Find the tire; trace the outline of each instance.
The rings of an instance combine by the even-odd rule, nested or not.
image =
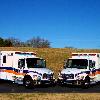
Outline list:
[[[56,83],[56,85],[58,85],[62,87],[65,86],[64,82],[58,79]]]
[[[26,77],[25,79],[24,77],[23,83],[26,88],[33,88],[34,86],[33,81],[31,77]]]
[[[89,88],[90,86],[90,77],[88,76],[86,76],[84,82],[83,87],[85,88]]]
[[[58,82],[54,81],[50,83],[50,85],[51,87],[55,87],[57,83]]]

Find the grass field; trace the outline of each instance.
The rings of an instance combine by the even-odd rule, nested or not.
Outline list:
[[[17,48],[17,47],[15,48],[11,47],[7,48],[9,47],[0,47],[0,51],[3,50],[10,50],[27,51],[36,52],[37,54],[37,56],[39,56],[45,59],[46,59],[48,68],[49,68],[54,71],[56,78],[59,71],[60,70],[64,67],[63,66],[64,59],[68,59],[66,58],[71,57],[71,53],[74,52],[96,52],[96,53],[100,52],[100,50],[80,49],[64,48],[60,49],[62,48],[33,48],[21,47]],[[27,93],[29,94],[25,93],[18,94],[14,93],[16,94],[12,93],[14,94],[10,93],[6,93],[4,94],[0,94],[0,100],[15,100],[13,99],[18,100],[100,100],[100,94],[98,93],[85,93],[87,94],[83,93],[59,93],[61,94],[53,93]]]
[[[24,93],[21,94],[17,93],[19,94],[15,93],[17,94],[13,93],[10,94],[8,93],[4,94],[0,94],[0,100],[100,100],[100,94],[99,93],[95,93],[91,94],[93,93],[89,94],[91,93],[86,94],[82,93],[84,94],[80,93],[65,93],[67,94],[63,93],[58,94],[56,93],[48,93],[50,94],[46,93],[31,93],[27,94],[29,93],[26,93],[22,94]]]
[[[6,47],[0,47],[0,51],[3,50],[13,50],[17,51],[15,50],[22,51],[27,51],[36,52],[37,54],[37,56],[41,57],[45,59],[46,59],[47,65],[47,67],[54,71],[56,78],[59,71],[60,70],[64,67],[63,66],[64,59],[68,59],[66,58],[71,57],[71,53],[74,52],[100,52],[100,50],[91,50],[93,49],[90,50],[86,49],[88,50],[84,49],[86,50],[82,49],[78,49],[66,48],[33,48],[21,47],[17,48],[19,47],[13,48],[15,47],[8,47],[10,48]]]

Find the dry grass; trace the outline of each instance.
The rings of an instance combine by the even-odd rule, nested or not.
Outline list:
[[[21,93],[22,94],[18,93],[15,94],[13,93],[8,94],[10,93],[6,94],[8,93],[4,94],[0,94],[0,100],[100,100],[100,94],[98,93],[93,93],[89,94],[91,93],[86,94],[74,93],[63,93],[59,94],[55,93],[31,93],[27,94],[29,93],[23,93],[25,94]]]
[[[45,59],[46,59],[47,63],[47,67],[54,71],[56,77],[60,69],[61,70],[63,68],[63,64],[64,60],[65,59],[69,57],[70,57],[72,52],[100,52],[100,50],[91,50],[93,49],[90,50],[86,49],[88,50],[80,49],[76,49],[66,48],[68,49],[64,48],[34,48],[20,47],[18,48],[17,46],[16,48],[12,47],[0,47],[0,50],[13,50],[17,51],[15,50],[22,51],[30,51],[38,53],[37,54],[37,56],[39,56]]]
[[[86,49],[88,50],[78,49],[73,49],[69,48],[69,49],[64,48],[60,49],[61,48],[57,49],[59,48],[37,48],[39,49],[35,48],[28,48],[24,47],[18,48],[8,47],[10,48],[6,47],[1,47],[0,50],[12,50],[25,51],[29,51],[36,52],[38,56],[39,56],[46,59],[48,68],[49,68],[54,71],[55,75],[57,76],[59,69],[60,71],[63,67],[63,63],[64,59],[68,58],[69,57],[70,57],[72,52],[100,52],[100,50],[92,50],[92,49],[90,50]],[[0,100],[100,100],[100,94],[98,93],[89,93],[91,94],[87,93],[59,93],[61,94],[53,93],[28,93],[30,94],[25,93],[17,94],[19,93],[13,94],[15,93],[6,93],[4,94],[0,94]]]

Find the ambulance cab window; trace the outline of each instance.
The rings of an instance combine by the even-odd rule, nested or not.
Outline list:
[[[83,69],[87,69],[88,64],[88,60],[86,59],[68,59],[67,63],[66,64],[65,68],[74,68]]]
[[[3,63],[6,63],[6,56],[3,56]]]
[[[46,63],[44,59],[36,58],[28,58],[26,59],[27,67],[30,68],[45,68],[46,67]]]

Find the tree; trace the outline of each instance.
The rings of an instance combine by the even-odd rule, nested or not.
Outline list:
[[[21,47],[25,45],[24,42],[22,42],[18,39],[11,37],[6,40],[9,40],[12,44],[12,46],[17,47]]]
[[[26,41],[26,45],[30,47],[39,48],[49,48],[50,46],[50,42],[47,40],[43,39],[39,37],[34,38],[36,37],[33,37],[33,38]]]
[[[50,42],[47,40],[42,39],[42,42],[41,47],[44,48],[48,48],[46,47],[50,48]]]
[[[13,46],[12,42],[8,39],[5,39],[4,42],[4,46],[7,47],[12,47]]]
[[[9,39],[4,39],[0,37],[0,47],[11,47],[12,45],[11,41],[7,40]]]
[[[4,39],[0,37],[0,47],[3,47],[4,45]]]
[[[33,38],[28,40],[25,42],[23,42],[18,39],[11,37],[7,39],[0,38],[0,47],[12,47],[10,46],[15,47],[28,47],[41,48],[50,48],[50,42],[49,41],[39,37],[35,37],[37,38],[33,37]]]

